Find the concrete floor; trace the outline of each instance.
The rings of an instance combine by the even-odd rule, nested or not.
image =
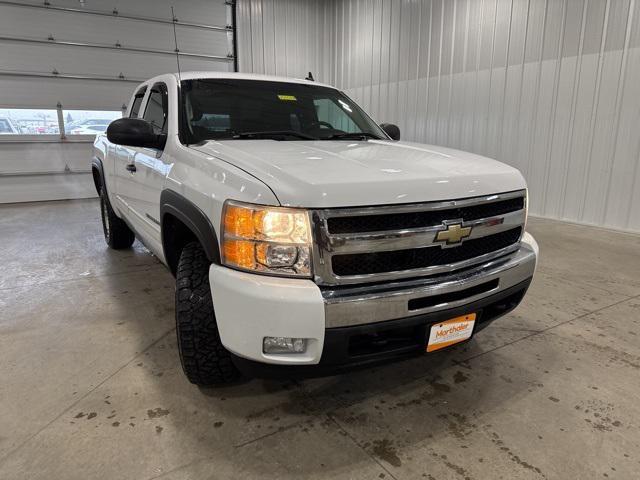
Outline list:
[[[1,206],[0,216],[0,479],[225,479],[229,478],[436,479],[583,479],[600,478],[639,479],[640,470],[640,237],[537,219],[530,220],[530,229],[540,243],[542,254],[537,276],[523,304],[513,313],[495,323],[468,344],[443,353],[357,373],[302,382],[253,380],[229,388],[200,390],[187,382],[180,369],[174,333],[173,278],[138,242],[131,251],[110,252],[103,242],[97,200]]]

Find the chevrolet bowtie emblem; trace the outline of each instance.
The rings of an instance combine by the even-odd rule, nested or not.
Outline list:
[[[446,245],[453,245],[461,243],[463,239],[464,239],[470,236],[473,227],[462,227],[462,223],[455,223],[446,225],[446,229],[438,232],[435,237],[434,242],[446,242]]]

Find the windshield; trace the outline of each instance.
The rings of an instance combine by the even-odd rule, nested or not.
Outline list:
[[[184,103],[186,137],[187,143],[197,143],[211,139],[257,139],[271,138],[279,140],[350,140],[371,138],[386,139],[384,132],[352,101],[336,89],[309,84],[246,80],[214,79],[198,79],[181,82]]]

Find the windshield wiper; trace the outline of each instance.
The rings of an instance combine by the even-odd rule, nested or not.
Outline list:
[[[350,133],[340,133],[331,135],[327,137],[323,137],[322,140],[365,140],[368,138],[381,140],[380,136],[367,132],[352,132]]]
[[[233,139],[254,139],[274,137],[280,137],[289,136],[296,137],[301,139],[310,140],[318,140],[318,138],[310,135],[292,130],[278,130],[276,131],[261,131],[243,132],[237,133],[232,136]]]

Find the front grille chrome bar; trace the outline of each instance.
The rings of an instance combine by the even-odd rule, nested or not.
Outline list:
[[[436,242],[437,233],[447,229],[447,224],[452,222],[459,223],[463,228],[472,227],[470,235],[459,244],[448,248],[464,248],[464,241],[481,238],[524,226],[526,215],[525,208],[498,215],[466,221],[459,218],[452,218],[444,222],[419,228],[398,229],[372,232],[340,233],[329,233],[328,220],[334,217],[359,217],[373,215],[403,214],[462,208],[488,204],[525,196],[525,191],[518,191],[466,199],[418,204],[355,208],[314,210],[311,215],[314,225],[314,275],[316,283],[323,285],[336,285],[398,280],[399,279],[448,273],[512,253],[519,248],[519,243],[466,260],[454,263],[405,270],[340,276],[332,271],[332,256],[425,248],[443,248],[442,242]]]
[[[327,245],[328,251],[335,254],[370,252],[377,251],[390,251],[417,248],[441,244],[434,242],[437,233],[444,230],[445,226],[441,224],[424,228],[365,233],[329,235]],[[524,224],[525,218],[525,210],[520,210],[503,215],[465,222],[460,220],[461,227],[472,227],[471,235],[462,242],[509,230]]]

